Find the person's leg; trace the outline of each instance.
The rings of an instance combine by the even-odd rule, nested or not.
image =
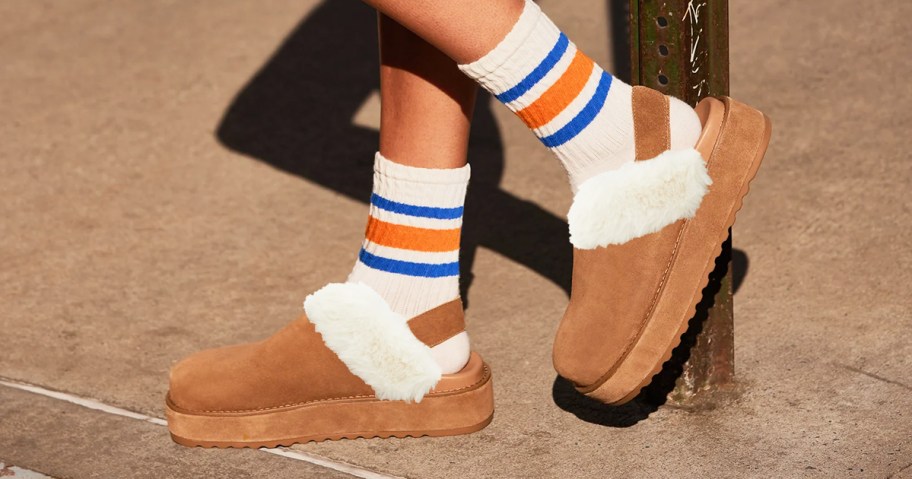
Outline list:
[[[589,178],[632,162],[635,158],[632,88],[607,73],[584,54],[529,0],[473,0],[454,2],[439,0],[364,0],[422,37],[459,63],[462,70],[515,112],[559,159],[567,171],[574,192]],[[679,100],[670,99],[671,148],[691,148],[701,131],[700,121],[692,108]]]
[[[566,167],[575,196],[567,216],[571,242],[575,246],[571,298],[555,338],[552,357],[556,370],[581,392],[605,402],[619,404],[633,399],[661,368],[679,342],[704,289],[718,253],[760,163],[770,137],[770,122],[761,112],[728,98],[706,99],[696,111],[683,102],[646,87],[632,87],[611,76],[580,51],[531,0],[366,0],[458,61],[461,69],[517,114]]]
[[[463,204],[469,175],[466,154],[468,132],[477,86],[459,71],[454,61],[388,18],[381,18],[381,130],[366,238],[348,283],[330,283],[304,300],[305,315],[263,341],[196,353],[172,367],[166,405],[169,429],[174,440],[188,446],[267,447],[325,439],[464,434],[481,429],[490,422],[494,410],[490,371],[478,354],[470,353],[458,288],[459,250]]]
[[[466,164],[467,145],[477,86],[473,81],[462,74],[452,59],[414,33],[387,16],[379,14],[381,106],[380,154],[400,164],[424,168],[459,168]]]
[[[379,293],[393,310],[409,319],[459,297],[459,247],[462,211],[469,174],[466,155],[470,123],[477,85],[459,71],[454,61],[425,41],[388,17],[379,15],[381,70],[381,124],[379,153],[376,158],[373,191],[366,235],[359,257],[348,281],[366,284]],[[464,331],[431,350],[445,374],[459,371],[467,362],[470,354],[468,336]]]
[[[363,0],[365,2],[428,42],[458,63],[468,63],[480,58],[500,42],[514,26],[525,6],[525,0],[462,0],[458,1],[438,0]]]

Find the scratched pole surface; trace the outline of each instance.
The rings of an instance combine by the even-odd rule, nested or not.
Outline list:
[[[634,83],[648,86],[679,98],[693,105],[706,96],[729,95],[728,31],[728,0],[630,0],[631,78]],[[669,398],[672,404],[688,406],[711,402],[713,393],[732,383],[734,378],[733,306],[730,274],[731,238],[729,234],[702,300],[675,357],[687,358],[675,387]]]

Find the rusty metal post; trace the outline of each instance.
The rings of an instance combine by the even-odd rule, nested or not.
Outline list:
[[[681,99],[693,105],[706,96],[729,95],[728,0],[630,0],[631,77],[634,84],[645,85]],[[690,353],[669,399],[673,405],[689,406],[704,403],[712,394],[733,382],[734,366],[733,303],[730,272],[731,233],[724,246],[701,303],[682,344],[690,347]]]

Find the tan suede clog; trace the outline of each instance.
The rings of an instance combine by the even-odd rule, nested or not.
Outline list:
[[[707,98],[695,108],[704,127],[695,149],[670,150],[669,98],[646,87],[634,87],[633,101],[636,150],[636,162],[596,176],[581,184],[568,215],[574,252],[571,299],[557,331],[553,349],[553,364],[560,375],[571,381],[580,392],[607,403],[620,404],[633,399],[669,358],[692,318],[717,256],[761,162],[770,139],[771,123],[763,113],[729,98]]]
[[[379,295],[364,284],[330,284],[306,299],[305,315],[267,339],[258,342],[203,351],[181,361],[171,371],[170,389],[166,398],[166,417],[172,438],[181,445],[212,447],[277,447],[303,442],[347,438],[442,436],[468,433],[483,429],[493,417],[493,394],[490,368],[473,352],[466,366],[457,374],[442,374],[429,349],[464,330],[463,308],[458,298],[409,320],[392,312]]]

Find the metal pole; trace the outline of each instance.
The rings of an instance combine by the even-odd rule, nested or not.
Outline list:
[[[729,95],[728,30],[728,0],[630,0],[631,78],[633,83],[648,86],[681,99],[693,105],[706,96]],[[733,303],[730,272],[731,233],[704,293],[704,299],[682,343],[683,347],[690,345],[689,357],[669,399],[673,405],[690,406],[703,403],[723,387],[733,382],[734,366]]]

